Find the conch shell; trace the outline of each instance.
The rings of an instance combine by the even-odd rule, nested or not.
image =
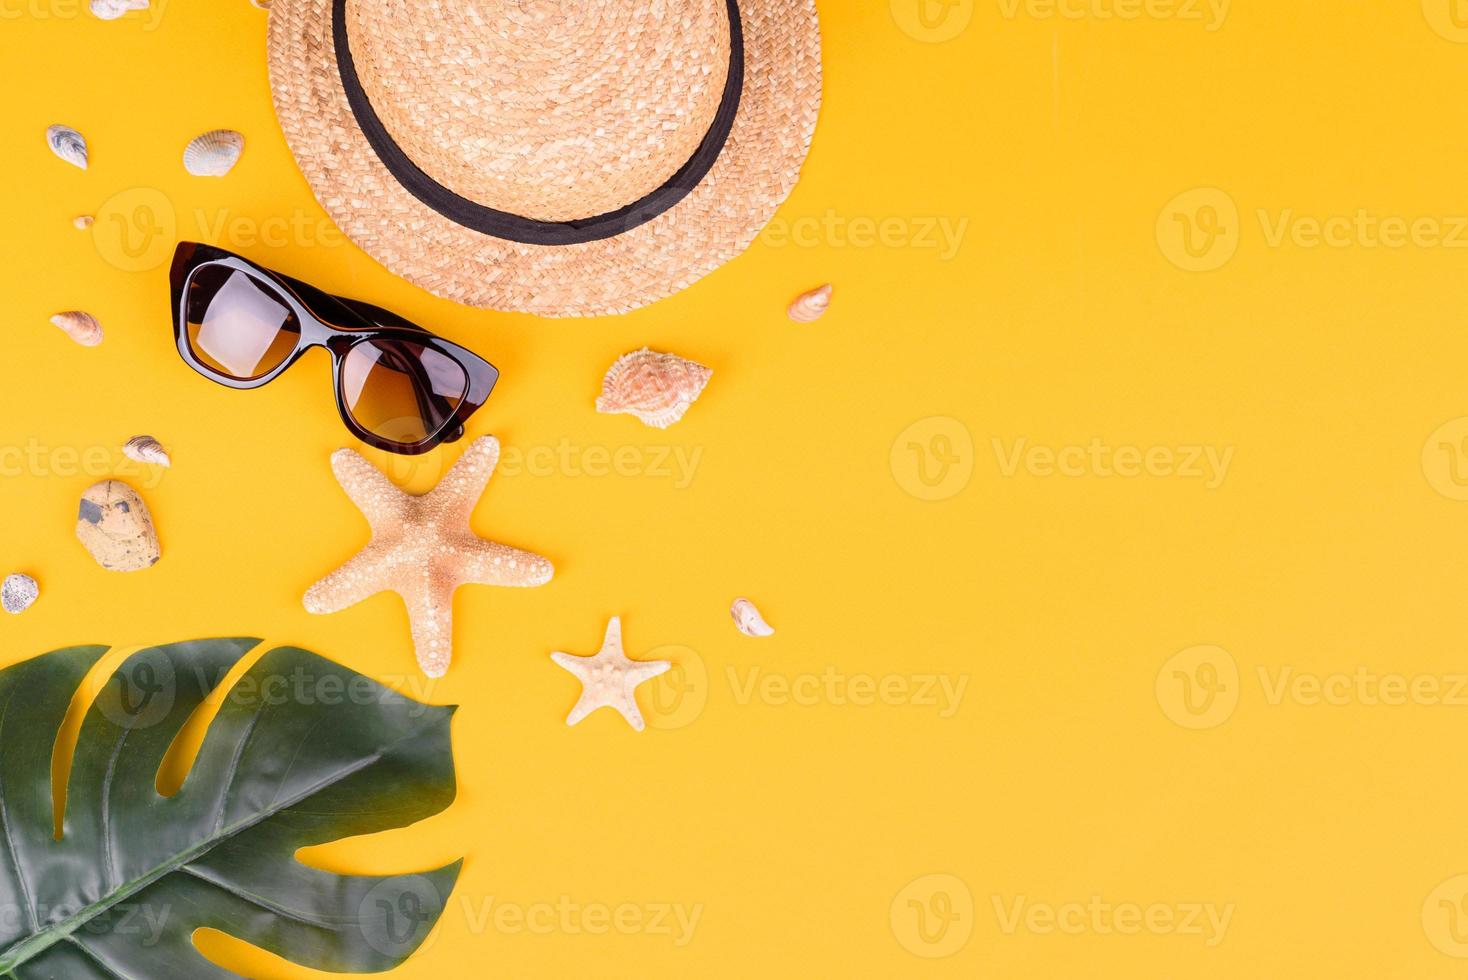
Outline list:
[[[666,428],[679,421],[692,403],[698,399],[712,375],[711,369],[672,354],[660,353],[644,348],[620,357],[611,367],[604,378],[602,393],[596,403],[597,411],[604,414],[631,413],[651,428]]]
[[[120,18],[129,11],[149,9],[149,0],[90,0],[90,10],[94,16],[104,20],[114,20]]]
[[[774,629],[767,624],[758,610],[751,601],[745,598],[735,599],[730,612],[739,631],[749,637],[767,637],[773,635]]]
[[[123,447],[123,453],[129,458],[139,462],[152,464],[164,467],[171,467],[171,459],[162,445],[154,437],[147,435],[139,435],[128,440]]]
[[[47,143],[54,154],[61,159],[83,170],[88,169],[88,148],[85,138],[77,131],[64,125],[51,125],[46,132]]]
[[[801,323],[809,323],[818,320],[828,311],[833,290],[829,283],[814,290],[804,293],[792,302],[788,310],[788,314],[791,320]]]
[[[77,343],[87,347],[95,347],[103,341],[103,329],[95,318],[87,313],[79,311],[70,311],[57,314],[51,318],[51,322],[63,331]]]
[[[184,166],[189,173],[196,176],[223,177],[231,171],[240,158],[244,145],[244,138],[240,133],[229,130],[215,130],[204,133],[192,140],[185,149],[183,157]]]

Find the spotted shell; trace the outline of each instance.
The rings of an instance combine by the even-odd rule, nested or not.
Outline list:
[[[85,138],[77,131],[64,125],[51,125],[46,132],[47,143],[54,154],[61,159],[83,170],[88,169],[88,148]]]
[[[193,139],[184,150],[183,159],[185,168],[192,176],[223,177],[231,171],[240,158],[244,145],[244,138],[240,133],[229,130],[212,130]]]
[[[660,353],[644,348],[620,357],[606,373],[601,394],[596,403],[597,411],[604,414],[632,414],[650,427],[666,428],[679,421],[702,393],[712,374],[711,369],[672,354]]]

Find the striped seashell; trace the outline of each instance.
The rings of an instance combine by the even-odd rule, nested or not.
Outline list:
[[[57,314],[51,318],[51,322],[79,344],[88,347],[95,347],[103,341],[103,329],[95,318],[87,313],[79,311],[70,311]]]
[[[652,428],[666,428],[680,420],[694,401],[700,396],[712,375],[711,369],[674,355],[655,352],[644,348],[623,356],[614,363],[604,378],[602,393],[596,403],[596,411],[605,414],[632,414]]]
[[[147,435],[139,435],[128,440],[123,447],[123,452],[127,457],[136,461],[166,467],[171,467],[171,459],[162,445],[154,437]]]
[[[88,148],[85,138],[77,131],[64,125],[51,125],[46,132],[47,143],[54,154],[61,159],[83,170],[88,169]]]
[[[829,283],[816,289],[803,294],[792,302],[788,310],[789,319],[799,323],[811,323],[821,318],[828,311],[833,290]]]
[[[205,133],[192,140],[185,149],[183,156],[184,167],[192,176],[223,177],[231,171],[240,158],[244,145],[244,138],[240,133],[229,130],[215,130]]]

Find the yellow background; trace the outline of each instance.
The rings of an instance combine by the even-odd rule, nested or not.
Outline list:
[[[686,293],[621,319],[556,322],[457,307],[400,282],[334,233],[295,167],[273,119],[263,55],[266,15],[243,0],[155,0],[155,10],[103,24],[69,0],[1,0],[2,140],[0,446],[37,448],[0,480],[0,565],[36,574],[44,593],[35,609],[0,623],[5,663],[75,642],[137,644],[240,633],[300,644],[439,703],[454,703],[459,802],[420,827],[325,848],[311,859],[342,870],[405,871],[468,858],[434,942],[401,969],[401,977],[1445,977],[1461,975],[1465,788],[1462,612],[1468,508],[1459,474],[1468,398],[1462,252],[1446,243],[1373,244],[1355,216],[1397,217],[1465,245],[1468,23],[1442,3],[1232,3],[1221,21],[1207,4],[935,2],[922,21],[913,0],[822,3],[828,93],[815,145],[798,191],[751,252]],[[328,618],[304,613],[302,591],[365,542],[366,526],[329,474],[328,453],[351,442],[333,413],[325,357],[315,353],[266,390],[236,394],[193,375],[172,350],[164,260],[176,237],[210,240],[327,288],[391,307],[494,360],[504,380],[471,427],[530,455],[495,477],[474,522],[480,533],[550,556],[558,576],[539,591],[465,589],[458,595],[454,670],[429,689],[415,675],[402,603],[387,595]],[[710,364],[714,381],[683,423],[663,433],[591,410],[602,372],[619,354],[646,344]],[[653,725],[639,736],[609,711],[565,728],[578,685],[547,654],[594,652],[609,615],[623,614],[630,655],[678,659],[681,670],[641,693]],[[164,539],[162,564],[136,576],[103,573],[71,536],[82,489],[118,471],[143,488]],[[1179,473],[1125,477],[1004,462],[1018,439],[1030,446],[1207,447],[1233,455],[1220,483]],[[1087,916],[1076,936],[1006,919],[1016,902],[1058,910],[1097,897],[1110,904],[1231,909],[1222,937],[1163,929],[1120,935]],[[691,942],[660,931],[537,934],[495,924],[499,904],[699,909]],[[1440,681],[1445,695],[1394,705],[1270,695],[1280,677],[1351,675],[1358,669]],[[966,685],[955,712],[902,695],[863,705],[839,684],[798,705],[749,678]],[[247,134],[244,162],[224,180],[188,178],[178,160],[189,137],[218,126]],[[208,954],[256,978],[315,975],[212,935]],[[157,484],[114,451],[139,431],[160,437],[176,461]],[[86,174],[51,157],[41,133],[59,121],[86,133],[94,162]],[[71,307],[93,311],[108,331],[101,348],[76,348],[46,320]],[[826,280],[838,288],[833,312],[810,327],[784,319],[790,297]],[[737,594],[755,598],[779,633],[759,642],[736,634],[726,610]],[[457,447],[409,464],[368,453],[414,491],[430,487]],[[633,475],[593,475],[598,452],[633,446]],[[658,461],[657,446],[698,460],[689,481]],[[1306,218],[1335,218],[1335,245],[1312,245]],[[1208,710],[1180,699],[1221,666]],[[79,212],[100,216],[91,233],[70,227]],[[926,228],[964,229],[954,248]]]

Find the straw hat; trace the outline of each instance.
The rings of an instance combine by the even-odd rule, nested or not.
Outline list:
[[[814,0],[274,0],[270,16],[268,60],[277,115],[297,161],[322,205],[348,236],[391,271],[439,295],[471,305],[557,316],[627,312],[687,287],[747,248],[793,188],[809,147],[821,99],[820,35]]]

